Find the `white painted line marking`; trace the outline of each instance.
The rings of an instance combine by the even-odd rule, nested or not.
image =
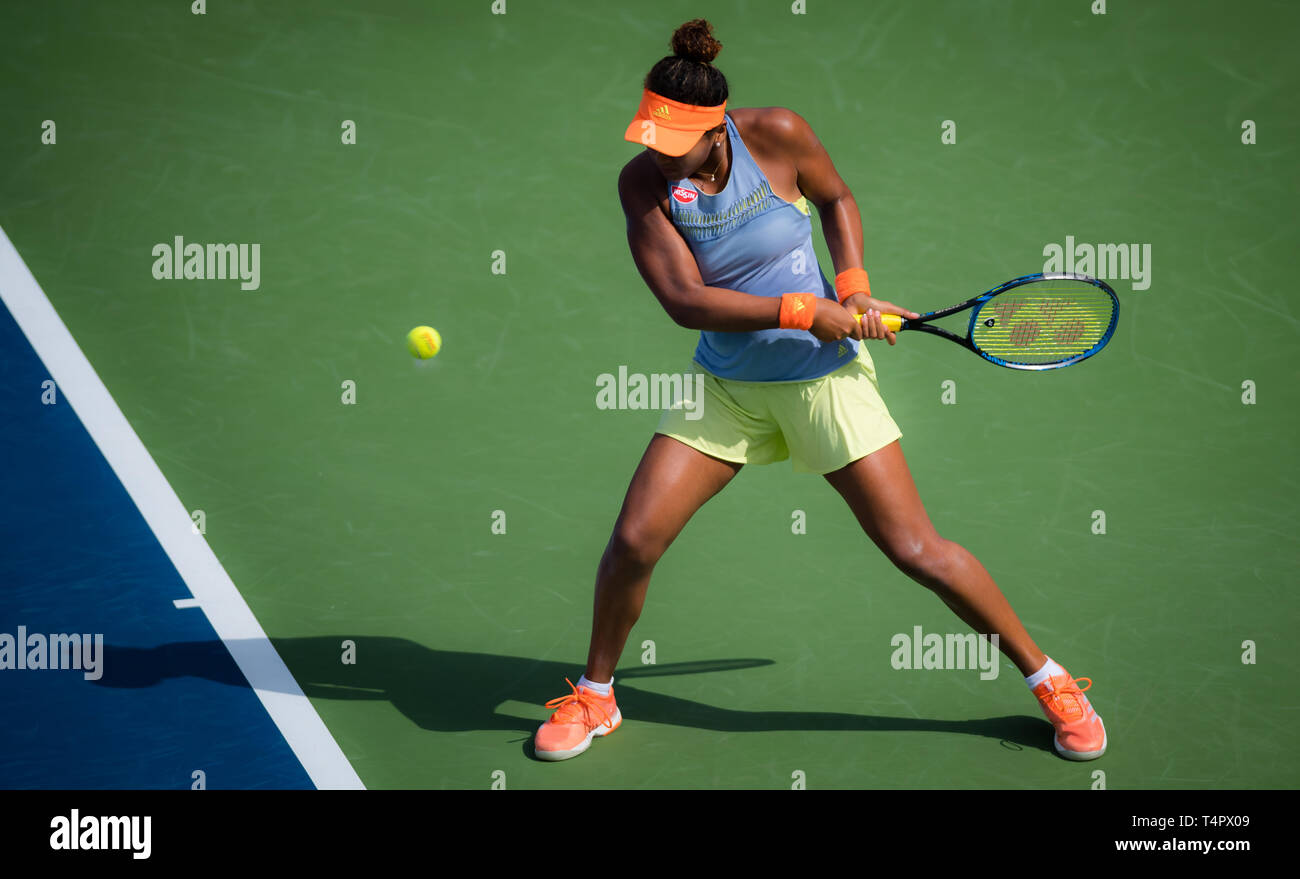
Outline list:
[[[314,784],[321,789],[364,789],[364,785],[273,647],[238,590],[205,541],[193,541],[193,521],[4,232],[0,228],[0,297],[61,391],[131,497],[165,551]]]
[[[189,598],[187,599],[179,599],[172,601],[176,609],[197,608],[201,606],[197,598]]]

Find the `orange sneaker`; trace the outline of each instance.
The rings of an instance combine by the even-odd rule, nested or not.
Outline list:
[[[534,739],[535,753],[538,759],[552,761],[568,759],[584,752],[590,745],[594,737],[608,735],[621,725],[622,717],[616,704],[612,685],[608,696],[603,696],[585,687],[578,687],[566,678],[573,692],[568,695],[548,701],[545,707],[557,709],[553,715],[539,727]]]
[[[1107,746],[1107,737],[1102,721],[1082,692],[1090,688],[1092,682],[1089,678],[1074,679],[1067,672],[1042,682],[1033,691],[1044,713],[1055,728],[1054,743],[1056,752],[1067,759],[1082,761],[1095,759],[1103,755]],[[1087,685],[1080,690],[1076,681],[1087,681]]]

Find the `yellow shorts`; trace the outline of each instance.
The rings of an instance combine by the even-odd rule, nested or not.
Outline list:
[[[768,464],[791,458],[794,471],[821,474],[833,472],[901,438],[901,433],[880,396],[875,368],[864,342],[857,358],[825,377],[806,381],[788,382],[751,382],[720,379],[693,363],[693,372],[703,373],[703,399],[680,402],[664,412],[656,432],[674,438],[713,457],[737,463]]]

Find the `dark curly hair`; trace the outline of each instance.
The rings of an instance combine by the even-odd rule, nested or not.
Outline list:
[[[723,45],[712,37],[712,25],[705,19],[694,19],[680,26],[673,34],[671,44],[674,54],[663,58],[655,64],[645,79],[645,88],[665,97],[679,102],[703,106],[717,106],[727,100],[729,92],[727,82],[723,74],[710,63],[720,51]]]

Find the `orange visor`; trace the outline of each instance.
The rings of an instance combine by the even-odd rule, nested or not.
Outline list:
[[[726,103],[711,107],[692,105],[672,100],[645,89],[636,115],[626,130],[625,140],[643,145],[668,156],[684,156],[700,140],[701,134],[723,123]]]

